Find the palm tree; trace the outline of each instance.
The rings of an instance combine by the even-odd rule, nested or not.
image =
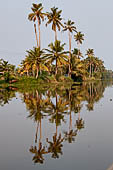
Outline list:
[[[74,34],[74,38],[76,42],[77,40],[78,48],[80,48],[80,44],[82,44],[82,42],[84,39],[84,34],[80,33],[82,32],[77,32],[77,33],[75,36]]]
[[[52,23],[52,29],[55,33],[55,42],[57,39],[57,27],[59,32],[62,26],[63,28],[63,24],[60,22],[62,21],[61,14],[62,10],[59,10],[58,12],[58,8],[53,7],[52,9],[51,7],[51,12],[48,12],[46,13],[48,20],[46,24],[47,27],[47,25]]]
[[[36,72],[36,78],[38,78],[39,72],[41,69],[46,69],[47,71],[47,67],[44,65],[44,61],[42,57],[44,55],[44,51],[39,49],[41,48],[40,47],[38,48],[34,47],[33,50],[31,50],[27,51],[28,55],[32,60],[33,63],[36,67],[37,72],[36,70],[37,74]]]
[[[46,14],[42,13],[43,8],[42,3],[36,4],[33,3],[32,5],[34,6],[31,8],[33,12],[34,13],[30,13],[28,16],[28,19],[31,21],[35,22],[37,18],[38,24],[39,38],[39,47],[41,47],[41,34],[40,36],[41,32],[40,34],[40,28],[41,20],[44,21],[44,15]],[[35,35],[36,33],[36,25],[34,25],[35,27]],[[37,42],[37,46],[38,44],[38,40],[36,36]]]
[[[22,61],[22,63],[23,71],[22,69],[23,73],[26,72],[28,77],[30,72],[30,71],[32,68],[32,59],[28,56],[26,56],[25,60]]]
[[[94,49],[89,49],[86,51],[86,55],[89,57],[94,56]]]
[[[89,61],[90,72],[90,76],[89,74],[90,78],[92,74],[92,61],[94,57],[94,50],[92,49],[88,49],[86,52],[87,57],[88,56],[87,60]]]
[[[63,23],[65,24],[63,31],[68,31],[69,39],[69,55],[70,53],[69,60],[69,75],[71,75],[71,39],[72,39],[71,35],[73,32],[77,32],[76,27],[74,25],[75,23],[70,20],[68,20],[67,23]]]
[[[81,56],[83,59],[83,55],[80,50],[81,49],[74,48],[73,53],[73,55],[77,57],[79,60]]]
[[[64,63],[64,65],[67,61],[67,55],[66,57],[67,52],[64,51],[64,45],[66,44],[61,44],[61,42],[57,40],[56,40],[54,44],[53,43],[49,44],[50,50],[48,49],[44,49],[48,52],[45,56],[47,60],[51,60],[51,58],[53,63],[55,60],[56,64],[56,68],[55,75],[57,75],[58,69],[58,64],[60,63]]]
[[[71,69],[73,79],[74,79],[76,82],[78,78],[79,79],[83,80],[85,78],[86,70],[85,66],[84,65],[83,61],[80,60],[80,57],[84,57],[83,56],[79,49],[74,49],[72,54],[71,57],[71,67],[72,71]]]

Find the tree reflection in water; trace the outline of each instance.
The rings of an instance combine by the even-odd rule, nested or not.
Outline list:
[[[29,112],[28,118],[29,118],[33,119],[37,126],[36,128],[35,141],[35,145],[30,147],[29,151],[33,154],[33,162],[43,164],[44,162],[44,156],[47,155],[51,155],[52,158],[59,158],[61,154],[62,156],[63,154],[63,145],[66,140],[69,143],[75,142],[75,140],[77,136],[85,126],[85,121],[83,120],[83,116],[81,116],[81,111],[84,104],[85,102],[86,108],[91,112],[94,108],[94,104],[98,102],[103,96],[106,87],[112,85],[112,82],[104,82],[100,81],[98,82],[90,82],[86,83],[86,82],[80,85],[73,84],[65,87],[64,85],[60,86],[58,85],[53,86],[55,87],[49,86],[48,85],[48,89],[35,88],[28,90],[28,89],[6,88],[5,89],[1,88],[0,89],[0,106],[2,106],[9,102],[12,98],[16,97],[15,92],[18,91],[21,95],[22,101],[26,104],[26,108]],[[49,134],[50,133],[49,137],[42,134],[42,122],[45,118],[46,123],[50,123],[55,124],[56,131],[54,135],[50,130]],[[64,126],[65,124],[68,129],[63,130]],[[48,139],[52,137],[52,140]],[[69,119],[69,123],[68,125],[68,121]],[[76,119],[74,118],[77,117]]]
[[[17,89],[16,87],[12,87],[10,86],[6,88],[0,88],[0,106],[4,106],[5,104],[9,104],[9,100],[10,102],[12,98],[16,97],[15,92]]]
[[[48,149],[48,153],[52,153],[52,158],[56,158],[54,159],[59,158],[59,154],[63,155],[61,154],[63,154],[62,150],[63,144],[62,144],[64,140],[65,139],[61,137],[61,134],[59,134],[58,138],[55,132],[55,135],[53,137],[53,141],[52,142],[48,140],[48,137],[46,141],[47,141],[49,145]]]
[[[39,143],[39,146],[37,150],[37,146],[33,146],[35,147],[31,146],[31,148],[29,150],[33,155],[34,153],[34,156],[32,160],[35,162],[33,163],[38,163],[43,164],[44,162],[44,160],[43,155],[47,153],[45,150],[45,147],[42,147],[42,143]]]
[[[105,89],[106,85],[102,82],[91,82],[87,83],[83,83],[82,85],[76,85],[70,86],[65,88],[64,86],[61,87],[55,86],[52,89],[51,87],[47,90],[43,91],[43,93],[40,93],[40,91],[37,91],[32,94],[28,94],[24,93],[23,97],[30,114],[29,117],[33,118],[36,123],[37,121],[37,128],[35,138],[35,142],[37,142],[38,133],[38,129],[40,126],[40,134],[38,147],[38,149],[36,145],[31,147],[30,150],[31,153],[34,154],[33,159],[34,163],[39,163],[43,164],[44,162],[44,155],[48,155],[51,154],[51,157],[56,159],[60,157],[60,155],[63,155],[63,144],[66,140],[69,143],[75,142],[76,137],[85,126],[85,122],[82,117],[80,113],[83,106],[83,104],[86,100],[87,104],[86,106],[89,111],[90,111],[94,109],[94,104],[100,100],[103,96],[103,93]],[[56,131],[53,137],[51,131],[50,134],[53,140],[49,140],[48,137],[45,137],[45,142],[43,139],[43,143],[46,143],[44,147],[42,144],[41,139],[42,134],[41,133],[41,122],[43,118],[46,118],[47,122],[49,121],[49,122],[54,124],[55,122]],[[68,119],[69,117],[69,121],[68,130],[64,131],[60,128],[62,130],[58,131],[58,126],[61,126],[68,123]],[[77,116],[78,114],[78,119],[74,120],[74,115]],[[74,125],[75,121],[77,123]]]

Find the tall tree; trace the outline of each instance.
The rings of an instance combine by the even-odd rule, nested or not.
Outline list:
[[[33,3],[32,5],[34,6],[31,8],[33,12],[34,13],[30,13],[28,16],[28,18],[30,21],[34,21],[35,22],[37,18],[38,24],[39,38],[39,47],[41,47],[41,37],[40,28],[41,20],[44,21],[44,15],[46,15],[42,12],[43,8],[42,3],[36,4]],[[34,25],[35,27],[36,30],[36,25]],[[36,31],[35,29],[35,33],[36,35]]]
[[[90,69],[90,75],[89,75],[91,78],[92,74],[92,61],[94,57],[94,50],[93,49],[89,49],[86,51],[86,55],[88,56],[89,65]]]
[[[70,20],[68,20],[67,23],[63,23],[65,24],[63,31],[68,31],[69,39],[69,77],[71,74],[71,39],[72,39],[71,35],[73,32],[77,32],[76,27],[74,25],[75,23]]]
[[[62,19],[61,16],[62,10],[59,10],[58,12],[58,8],[53,7],[52,9],[51,7],[51,12],[48,12],[46,13],[48,20],[46,24],[47,27],[47,25],[52,23],[52,29],[55,33],[55,42],[57,39],[57,28],[59,32],[62,26],[63,28],[63,24],[61,23]]]
[[[47,60],[51,60],[52,62],[55,61],[56,63],[56,69],[55,74],[57,74],[58,70],[58,63],[65,63],[67,60],[67,55],[66,57],[67,52],[64,51],[64,45],[66,44],[61,44],[61,42],[57,40],[56,40],[54,44],[52,43],[48,45],[50,46],[47,46],[51,49],[50,50],[48,49],[44,49],[48,52],[45,56]]]

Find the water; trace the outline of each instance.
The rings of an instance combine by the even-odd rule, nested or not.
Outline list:
[[[14,170],[38,170],[74,170],[72,169],[81,170],[107,170],[113,163],[113,91],[112,82],[92,82],[90,83],[85,83],[81,85],[65,86],[64,85],[60,86],[41,87],[17,88],[12,87],[6,88],[0,88],[0,170]]]

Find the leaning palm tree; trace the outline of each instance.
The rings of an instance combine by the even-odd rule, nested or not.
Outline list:
[[[52,9],[51,7],[51,12],[48,12],[46,13],[48,20],[46,24],[47,27],[47,25],[52,23],[52,29],[55,33],[55,42],[57,39],[57,27],[59,32],[62,26],[63,28],[63,24],[60,22],[62,21],[61,14],[62,10],[59,10],[58,12],[58,8],[53,7]]]
[[[28,16],[28,19],[31,21],[35,22],[37,18],[38,24],[39,38],[39,48],[41,45],[41,41],[40,28],[41,20],[44,21],[44,15],[46,14],[42,13],[43,8],[42,3],[36,4],[33,3],[32,5],[34,6],[31,8],[33,12],[34,13],[30,13]],[[36,25],[34,25],[35,29],[35,31],[37,42],[37,46],[38,44],[38,42],[36,30]]]
[[[77,32],[76,27],[74,25],[75,23],[70,20],[68,20],[67,23],[63,23],[65,24],[63,31],[68,31],[69,37],[69,54],[70,52],[69,61],[69,76],[71,73],[71,39],[72,39],[71,35],[73,32]]]
[[[77,32],[76,36],[75,34],[74,37],[75,41],[77,41],[78,47],[79,49],[80,47],[80,43],[81,45],[84,39],[84,34],[80,33],[82,32]]]
[[[66,57],[67,52],[64,51],[64,45],[66,44],[61,44],[61,42],[57,40],[56,40],[54,44],[52,43],[48,45],[50,46],[47,46],[51,49],[50,50],[48,49],[44,49],[48,52],[45,56],[47,60],[51,60],[53,63],[55,60],[56,64],[56,68],[55,75],[57,75],[58,71],[58,64],[60,63],[64,63],[64,65],[67,61],[67,55]]]

